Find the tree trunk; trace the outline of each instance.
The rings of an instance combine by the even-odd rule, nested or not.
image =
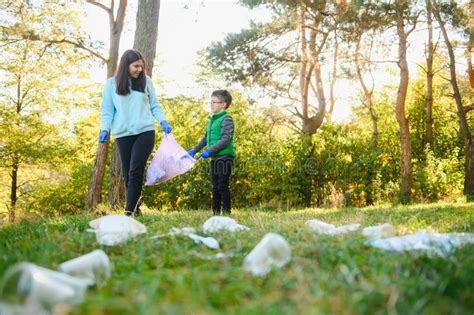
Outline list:
[[[120,0],[119,6],[116,19],[114,19],[114,13],[113,0],[111,8],[105,9],[109,16],[110,43],[109,50],[109,57],[107,63],[107,78],[113,77],[118,61],[118,51],[124,22],[127,0]],[[87,205],[89,209],[96,209],[97,205],[102,201],[102,190],[106,164],[109,144],[110,140],[110,132],[106,143],[99,143],[94,167],[88,190],[87,201]],[[94,4],[95,2],[88,1]]]
[[[139,3],[136,20],[136,29],[134,37],[134,49],[139,50],[143,55],[146,61],[146,72],[148,76],[152,77],[153,68],[156,51],[158,32],[159,15],[160,7],[160,0],[139,0]]]
[[[338,33],[334,32],[335,38],[334,54],[333,58],[332,73],[330,85],[329,107],[328,114],[327,116],[329,123],[332,119],[332,114],[334,109],[335,103],[334,89],[337,79],[337,65],[339,48],[339,44],[337,38],[337,34]]]
[[[300,92],[302,113],[297,113],[302,121],[302,127],[303,133],[310,136],[318,130],[322,124],[326,113],[326,101],[324,92],[318,53],[316,49],[316,37],[317,33],[315,30],[318,25],[314,25],[314,29],[311,30],[309,40],[306,39],[305,24],[305,8],[302,3],[300,10],[300,23],[301,49],[300,84]],[[318,99],[319,107],[318,112],[314,115],[310,117],[309,106],[309,89],[313,76],[316,83],[316,89],[315,93]],[[328,34],[326,33],[320,44],[320,48],[325,44]]]
[[[429,145],[432,149],[433,143],[433,115],[432,111],[433,101],[433,58],[434,53],[433,42],[432,12],[431,4],[431,0],[426,0],[427,15],[428,33],[428,45],[427,68],[426,74],[427,78],[427,85],[426,108],[425,135],[424,146]]]
[[[468,54],[467,58],[468,62],[468,67],[469,79],[471,87],[472,88],[474,89],[474,70],[472,66],[472,59],[474,52],[474,1],[470,0],[470,14],[469,25],[470,25],[469,29],[470,37],[468,49]]]
[[[10,200],[10,204],[8,208],[8,222],[13,223],[15,219],[15,214],[17,199],[18,177],[19,159],[17,155],[16,154],[13,158],[11,172],[11,185]]]
[[[373,88],[369,90],[363,78],[362,73],[362,68],[360,64],[360,58],[359,60],[360,52],[360,37],[356,42],[355,60],[357,76],[363,90],[365,99],[366,99],[368,110],[371,118],[372,124],[372,147],[376,150],[378,146],[378,116],[375,109],[372,98],[373,92]]]
[[[126,194],[126,192],[121,165],[121,161],[120,156],[118,151],[118,147],[115,142],[115,144],[113,147],[111,160],[110,165],[110,176],[109,199],[109,203],[112,207],[119,208],[123,208]]]
[[[310,38],[308,42],[309,51],[311,56],[310,57],[311,65],[308,71],[308,80],[307,85],[309,86],[312,74],[316,85],[316,94],[318,102],[319,107],[317,113],[309,118],[309,113],[308,109],[309,103],[304,104],[303,113],[303,123],[303,132],[307,135],[313,135],[321,126],[324,120],[326,113],[326,99],[325,97],[321,69],[319,61],[319,51],[324,44],[327,38],[327,33],[321,41],[320,46],[318,50],[316,48],[316,38],[317,32],[313,29],[310,34]]]
[[[409,203],[411,195],[412,175],[411,150],[411,145],[408,121],[405,114],[405,104],[409,80],[409,73],[406,56],[407,46],[407,34],[404,28],[403,17],[400,16],[397,20],[397,33],[399,38],[398,61],[398,65],[400,69],[400,81],[396,104],[395,112],[400,131],[401,161],[401,175],[400,198],[401,203],[404,204]]]
[[[146,64],[146,74],[151,77],[152,76],[154,61],[156,53],[156,44],[157,42],[160,0],[140,0],[137,12],[135,37],[133,48],[141,52],[145,58]],[[111,180],[109,192],[109,201],[112,206],[118,207],[122,206],[125,196],[125,184],[123,181],[123,177],[120,158],[117,146],[115,146],[113,152],[110,169],[111,173]]]
[[[310,135],[314,134],[321,126],[324,120],[326,111],[326,101],[324,91],[320,65],[317,56],[313,61],[313,72],[316,83],[316,89],[318,93],[318,103],[319,107],[318,112],[314,115],[303,121],[303,130],[305,134]]]
[[[359,37],[356,42],[355,60],[357,76],[363,90],[372,123],[372,153],[375,160],[378,160],[378,118],[373,101],[372,94],[373,96],[373,83],[370,91],[367,86],[362,75],[362,68],[360,64],[360,45],[361,37]],[[373,159],[368,162],[367,169],[367,173],[365,189],[365,199],[367,205],[371,205],[374,203],[373,188],[374,187],[375,171],[376,166]]]
[[[461,96],[457,82],[456,76],[455,59],[454,52],[445,27],[445,24],[440,15],[439,8],[434,1],[433,12],[442,32],[448,51],[450,63],[450,80],[453,90],[459,120],[460,132],[464,140],[465,152],[465,170],[464,193],[469,201],[474,201],[474,146],[470,132],[470,129],[467,122],[466,113],[463,106]]]
[[[144,56],[146,63],[146,67],[145,71],[148,76],[152,77],[153,68],[156,51],[156,45],[157,43],[160,0],[140,0],[137,11],[135,36],[133,49],[140,51]],[[125,184],[123,180],[120,157],[118,151],[118,147],[114,146],[110,169],[111,173],[111,179],[109,193],[109,203],[115,207],[121,207],[125,199]]]

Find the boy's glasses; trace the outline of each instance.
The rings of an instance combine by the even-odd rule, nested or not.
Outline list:
[[[219,101],[209,101],[208,104],[211,105],[216,104],[223,103],[225,102]]]

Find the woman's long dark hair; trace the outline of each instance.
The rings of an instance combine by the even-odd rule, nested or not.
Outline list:
[[[136,50],[128,50],[123,53],[115,76],[116,84],[116,93],[120,95],[127,95],[130,93],[129,84],[128,80],[131,79],[131,86],[132,90],[137,91],[144,92],[146,87],[145,60],[140,52]],[[138,78],[131,78],[129,74],[129,65],[138,60],[142,60],[144,64],[143,70],[140,74]]]

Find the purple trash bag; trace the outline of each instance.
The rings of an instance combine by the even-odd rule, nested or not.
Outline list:
[[[188,152],[178,144],[172,134],[165,135],[152,160],[146,172],[146,184],[147,186],[164,182],[188,171],[193,167],[196,162],[197,161],[186,153]]]

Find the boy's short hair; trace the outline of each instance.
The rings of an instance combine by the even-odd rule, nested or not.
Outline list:
[[[232,97],[230,93],[226,90],[216,90],[212,92],[211,97],[216,97],[223,102],[225,102],[227,106],[225,107],[227,108],[231,105],[232,101]]]

